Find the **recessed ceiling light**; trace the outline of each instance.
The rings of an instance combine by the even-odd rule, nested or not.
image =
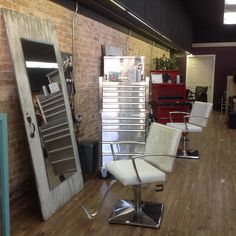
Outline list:
[[[236,12],[225,12],[224,15],[224,24],[236,24]]]
[[[225,0],[225,5],[235,5],[236,4],[236,0]]]
[[[112,0],[110,0],[110,1],[121,9],[125,11],[126,11],[126,9],[118,3],[116,1]]]
[[[110,2],[111,2],[121,9],[125,11],[134,18],[149,28],[160,35],[161,36],[170,42],[171,42],[173,41],[169,39],[169,38],[162,34],[154,28],[141,19],[137,16],[131,12],[127,9],[122,6],[118,3],[117,4],[116,0],[110,0]]]

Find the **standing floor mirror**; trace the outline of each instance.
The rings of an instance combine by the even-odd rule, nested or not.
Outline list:
[[[77,145],[67,90],[55,27],[50,22],[41,20],[39,18],[28,16],[6,9],[2,9],[14,68],[23,115],[36,179],[43,219],[46,220],[64,204],[83,188],[83,181],[79,159]]]

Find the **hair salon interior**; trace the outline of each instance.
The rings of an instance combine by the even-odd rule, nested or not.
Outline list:
[[[236,23],[229,17],[235,14],[236,2],[232,0],[201,0],[195,1],[179,0],[11,0],[0,0],[0,141],[1,145],[0,222],[1,235],[164,235],[236,235],[236,174],[235,170],[236,160]]]

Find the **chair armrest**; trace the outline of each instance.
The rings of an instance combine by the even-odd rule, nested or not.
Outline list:
[[[121,144],[134,144],[145,145],[145,142],[135,141],[128,140],[126,141],[117,141],[108,143],[110,144],[110,145],[113,158],[113,160],[117,160],[118,159],[115,153],[114,149],[114,145]]]
[[[137,141],[126,140],[124,141],[116,141],[108,143],[113,145],[114,144],[145,144],[145,142]]]
[[[158,166],[151,163],[144,159],[144,157],[153,156],[163,156],[176,158],[176,155],[167,154],[161,153],[150,153],[148,154],[143,154],[135,156],[132,157],[132,160],[134,160],[138,158],[145,160],[147,162],[154,167],[164,172],[168,172],[158,165]],[[134,168],[136,169],[135,173],[136,171],[137,177],[138,175],[138,173],[135,162],[133,162],[133,166],[134,164],[135,166]],[[138,177],[139,179],[140,181],[140,178]]]
[[[183,114],[184,115],[185,113],[185,116],[183,116],[183,122],[185,126],[186,130],[188,130],[187,123],[187,119],[191,117],[192,117],[190,113],[186,112],[176,111],[172,112],[169,112],[170,118],[171,123],[173,123],[172,114]]]
[[[132,159],[136,159],[139,158],[144,159],[144,157],[153,156],[165,156],[174,157],[178,157],[175,155],[173,155],[161,153],[147,153],[149,154],[144,154],[133,156]]]
[[[175,111],[171,111],[173,112],[169,112],[170,119],[171,123],[173,122],[172,115],[173,114],[182,114],[189,115],[191,114],[187,112]]]
[[[207,121],[208,117],[195,115],[191,115],[187,118],[197,118],[206,119]],[[202,127],[204,126],[201,126],[199,123],[198,126]],[[190,122],[187,123],[191,124],[191,120]]]
[[[142,181],[139,175],[135,161],[138,158],[140,158],[144,160],[149,164],[161,171],[166,172],[164,173],[168,172],[159,166],[157,168],[157,165],[155,165],[145,160],[144,157],[153,156],[167,156],[176,158],[176,155],[165,154],[161,153],[148,153],[150,154],[145,154],[134,156],[132,158],[132,162],[135,173],[141,185],[142,183]]]
[[[137,167],[135,162],[135,158],[132,158],[132,161],[133,167],[135,171],[135,173],[141,185],[142,182],[140,177],[138,173]]]
[[[192,115],[190,114],[189,118],[190,117],[203,118],[207,119],[209,118],[204,116]]]
[[[187,119],[189,119],[191,116],[191,114],[187,114],[189,115],[183,116],[184,122],[184,124],[187,131],[188,129],[187,122],[188,124]]]
[[[161,153],[151,153],[147,154],[143,154],[135,155],[131,157],[133,167],[136,175],[141,185],[142,182],[138,172],[137,167],[135,161],[135,159],[139,158],[144,159],[144,157],[153,156],[163,156],[176,157],[176,155],[173,155]],[[112,151],[113,160],[115,161],[119,158],[116,157],[113,145],[120,144],[138,144],[145,145],[145,143],[144,142],[134,141],[117,141],[115,142],[110,142],[111,151]],[[164,172],[166,172],[166,171],[162,169],[162,168],[158,166],[158,167],[148,162],[151,165],[160,170]]]
[[[187,125],[188,123],[191,124],[191,122],[187,122],[187,117],[188,119],[191,118],[197,118],[208,119],[208,118],[203,116],[191,115],[192,114],[184,116],[184,122],[186,130],[188,130],[188,126]],[[200,126],[199,124],[198,126]]]

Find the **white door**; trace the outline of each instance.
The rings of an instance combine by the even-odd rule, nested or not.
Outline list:
[[[208,102],[213,102],[214,81],[215,61],[215,55],[188,55],[187,58],[186,80],[186,83],[187,89],[191,89],[191,91],[195,91],[195,87],[198,86],[207,86],[208,88]]]

